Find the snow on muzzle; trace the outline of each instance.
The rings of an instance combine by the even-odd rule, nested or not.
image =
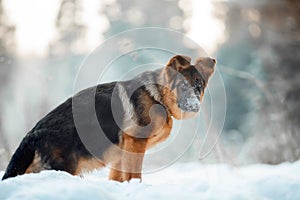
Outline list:
[[[190,86],[187,82],[188,81],[184,81],[184,82],[181,86],[178,93],[179,93],[178,102],[177,102],[180,109],[184,111],[185,112],[198,112],[200,109],[200,93],[197,91],[196,91],[194,87]]]

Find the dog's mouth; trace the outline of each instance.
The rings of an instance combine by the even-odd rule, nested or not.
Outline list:
[[[199,112],[200,108],[200,97],[194,94],[189,94],[191,95],[186,95],[181,98],[178,102],[178,106],[182,111],[187,112]]]

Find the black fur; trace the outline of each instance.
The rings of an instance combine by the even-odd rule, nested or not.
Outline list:
[[[86,132],[88,138],[90,133],[93,141],[94,137],[93,127],[99,123],[104,132],[106,137],[114,144],[120,143],[118,134],[120,129],[114,120],[112,113],[111,104],[112,92],[116,84],[115,81],[111,83],[103,84],[90,88],[84,90],[80,92],[72,98],[70,98],[56,108],[39,121],[33,129],[27,134],[14,154],[7,168],[2,180],[22,174],[23,175],[33,160],[36,151],[40,156],[42,161],[45,165],[45,169],[63,170],[73,174],[76,169],[77,161],[79,157],[83,157],[88,158],[92,156],[82,142],[75,126],[72,110],[72,102],[75,98],[77,104],[83,112],[82,120],[80,126],[85,126],[89,131]],[[88,106],[86,104],[86,97],[94,93],[95,95],[95,108],[98,121],[93,120],[88,111],[86,115],[84,115]],[[100,153],[96,156],[102,156],[102,153],[110,146],[106,141],[103,144],[98,146],[96,150]],[[58,155],[54,155],[50,153],[56,150],[58,150]],[[120,104],[120,100],[117,99],[117,104]],[[120,105],[118,109],[123,109]],[[124,111],[120,110],[120,114]],[[95,92],[91,93],[93,89]]]
[[[2,180],[6,179],[10,177],[14,177],[20,174],[24,174],[28,166],[29,166],[33,159],[35,154],[35,144],[36,140],[35,135],[31,134],[25,137],[14,154],[10,162],[2,179]]]

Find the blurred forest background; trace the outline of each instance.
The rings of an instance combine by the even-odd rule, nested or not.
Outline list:
[[[151,26],[171,28],[188,35],[218,60],[218,66],[225,85],[227,100],[227,112],[222,135],[216,147],[204,162],[226,162],[234,164],[264,163],[275,164],[287,161],[296,161],[300,156],[300,43],[300,1],[296,0],[177,0],[85,0],[43,0],[0,0],[0,150],[0,171],[5,168],[12,153],[23,137],[39,119],[72,94],[73,84],[78,68],[87,54],[103,41],[113,35],[132,28]],[[191,146],[185,160],[197,158],[198,152]]]

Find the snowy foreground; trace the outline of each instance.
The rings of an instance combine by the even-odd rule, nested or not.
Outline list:
[[[272,199],[300,199],[300,161],[292,164],[286,163],[277,166],[259,165],[255,165],[243,167],[234,167],[226,165],[205,165],[198,163],[179,163],[157,172],[149,174],[145,174],[142,183],[136,180],[130,182],[120,183],[113,181],[108,181],[106,177],[108,173],[107,169],[102,170],[88,174],[83,178],[76,176],[72,176],[65,172],[47,171],[37,174],[29,174],[6,180],[0,183],[0,199],[101,199],[183,199],[187,200],[194,199]],[[0,172],[1,178],[4,172]]]

